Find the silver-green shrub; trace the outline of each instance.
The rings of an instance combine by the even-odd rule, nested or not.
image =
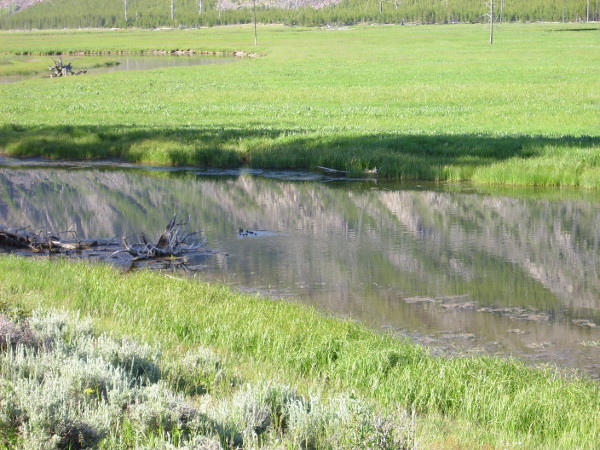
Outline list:
[[[189,395],[200,395],[210,391],[216,384],[225,379],[226,375],[223,362],[219,356],[211,349],[199,346],[188,351],[180,358],[171,361],[163,365],[164,376],[170,385],[180,391],[184,392]]]
[[[37,347],[41,342],[37,339],[27,323],[19,324],[9,319],[4,315],[0,313],[0,350],[8,348],[14,348],[18,345]]]
[[[291,386],[270,381],[240,385],[224,384],[226,390],[206,393],[206,386],[216,386],[219,380],[230,380],[218,355],[210,349],[198,347],[163,365],[159,351],[150,346],[124,338],[116,340],[105,335],[95,336],[90,320],[63,313],[42,314],[34,311],[29,320],[15,321],[0,315],[0,338],[4,339],[0,349],[0,430],[12,430],[14,445],[27,449],[123,448],[192,449],[218,450],[222,448],[265,449],[295,448],[358,449],[366,448],[389,449],[408,448],[411,429],[405,414],[397,417],[386,416],[361,400],[348,395],[325,397],[318,393],[303,397]]]
[[[129,406],[128,411],[130,420],[140,425],[143,431],[154,430],[159,430],[163,432],[169,432],[176,427],[180,429],[188,428],[191,423],[196,417],[198,413],[195,407],[181,395],[171,392],[163,382],[159,382],[140,389],[133,403]]]

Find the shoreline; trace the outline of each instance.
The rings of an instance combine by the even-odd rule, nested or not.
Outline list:
[[[555,448],[584,447],[600,438],[596,425],[600,415],[597,399],[600,394],[600,384],[584,377],[568,376],[550,369],[528,368],[521,362],[494,357],[436,357],[420,346],[374,331],[354,322],[328,317],[308,307],[237,293],[227,287],[145,271],[124,275],[111,268],[79,262],[57,261],[35,261],[9,256],[0,256],[0,291],[12,304],[27,308],[64,309],[92,316],[100,331],[118,336],[124,333],[142,341],[159,343],[161,348],[173,351],[195,345],[208,346],[230,355],[242,363],[249,380],[266,370],[280,380],[324,387],[329,392],[352,391],[385,408],[396,405],[417,411],[417,429],[426,434],[431,432],[430,425],[442,414],[448,421],[463,423],[483,442],[499,445],[506,436],[522,439],[525,447],[550,446]],[[458,433],[464,443],[468,433],[463,429]],[[30,283],[22,283],[25,272]],[[433,435],[420,437],[429,441]]]

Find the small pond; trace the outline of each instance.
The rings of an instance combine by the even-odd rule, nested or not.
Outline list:
[[[341,317],[349,317],[429,345],[435,352],[451,355],[459,353],[512,355],[536,364],[552,363],[565,368],[578,368],[600,379],[600,193],[574,190],[503,189],[454,185],[421,185],[327,179],[319,174],[285,172],[180,170],[82,164],[50,164],[3,159],[0,163],[0,223],[13,227],[29,225],[57,231],[75,229],[80,238],[106,238],[142,232],[156,238],[174,213],[191,214],[192,228],[204,230],[207,246],[219,252],[190,261],[193,277],[227,284],[242,290],[309,304]],[[240,235],[239,228],[260,232]]]
[[[111,65],[91,68],[87,62],[85,56],[65,56],[63,59],[65,63],[71,62],[74,71],[87,69],[87,74],[107,73],[120,71],[147,70],[169,67],[192,66],[214,64],[223,64],[230,63],[238,59],[234,57],[227,57],[196,55],[111,55],[106,57],[111,61]],[[0,77],[0,83],[12,83],[34,78],[48,77],[48,72],[43,72],[38,74]],[[59,58],[50,56],[48,58],[48,65],[52,65],[52,58]]]

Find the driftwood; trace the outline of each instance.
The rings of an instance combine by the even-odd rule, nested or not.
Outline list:
[[[170,259],[170,265],[184,264],[184,258],[179,258],[191,253],[204,254],[211,254],[212,252],[203,248],[206,239],[198,239],[198,232],[189,232],[186,228],[190,221],[178,221],[175,215],[169,223],[155,244],[149,242],[142,232],[141,237],[141,243],[130,244],[131,237],[123,236],[120,243],[116,240],[93,240],[61,239],[57,235],[73,233],[69,231],[61,233],[51,233],[45,230],[30,230],[30,227],[16,228],[8,228],[0,225],[0,250],[7,250],[25,255],[38,254],[58,254],[94,257],[101,259],[115,258],[120,254],[128,254],[134,257],[132,261]]]
[[[47,252],[55,252],[81,250],[92,248],[98,246],[98,241],[63,241],[54,234],[47,232],[33,230],[29,231],[30,227],[16,228],[6,228],[0,224],[0,246],[19,249],[26,249],[34,253]]]
[[[122,242],[124,249],[118,250],[111,255],[112,256],[122,253],[128,253],[134,257],[134,261],[155,258],[160,258],[178,256],[188,253],[197,251],[203,247],[205,239],[199,242],[189,240],[193,237],[198,235],[198,232],[189,232],[187,229],[190,220],[178,222],[175,214],[159,238],[156,244],[149,243],[146,237],[142,232],[141,237],[142,243],[138,244],[129,244],[126,236],[122,236]]]
[[[315,166],[319,169],[326,173],[328,173],[334,175],[347,175],[349,171],[339,170],[322,166]],[[363,173],[368,176],[375,176],[375,178],[378,174],[378,170],[376,166],[375,168],[371,169],[367,169],[363,170]]]
[[[58,77],[76,75],[87,73],[87,69],[77,71],[73,71],[71,63],[64,64],[61,56],[59,60],[54,60],[54,65],[48,67],[50,74],[50,78]]]
[[[347,171],[341,170],[320,166],[315,166],[319,169],[327,173],[338,174],[347,174]]]

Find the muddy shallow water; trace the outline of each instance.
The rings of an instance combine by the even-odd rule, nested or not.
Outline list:
[[[27,225],[61,231],[73,228],[81,238],[98,239],[142,232],[156,238],[174,213],[191,214],[192,228],[204,230],[208,247],[218,251],[189,260],[187,273],[202,279],[225,283],[245,291],[256,292],[316,306],[339,316],[347,316],[423,343],[442,354],[471,353],[513,355],[535,363],[552,363],[564,368],[578,368],[600,379],[600,193],[573,190],[509,189],[474,188],[470,186],[398,184],[332,179],[313,173],[246,171],[167,170],[116,165],[26,163],[5,159],[0,161],[0,224],[17,227]]]

